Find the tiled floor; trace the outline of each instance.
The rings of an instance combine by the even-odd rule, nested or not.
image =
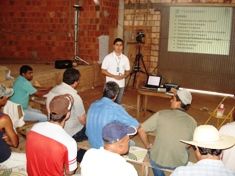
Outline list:
[[[199,94],[193,94],[193,102],[191,107],[188,113],[192,115],[196,120],[199,124],[204,124],[204,123],[208,117],[208,112],[213,110],[215,108],[222,98],[222,97],[215,96],[211,96]],[[128,88],[125,92],[123,99],[123,105],[130,114],[134,117],[136,117],[136,109],[137,93],[136,89]],[[94,89],[85,91],[80,93],[81,96],[84,102],[85,108],[88,109],[90,104],[94,101],[98,99],[102,96],[102,88],[104,87],[97,87]],[[168,99],[162,98],[150,97],[148,101],[148,109],[155,112],[159,110],[169,108],[170,103]],[[141,123],[142,122],[148,118],[152,113],[148,111],[145,115],[141,114],[140,118],[138,119]],[[17,151],[24,151],[25,147],[24,148],[25,139],[21,137],[20,140],[20,145]],[[235,105],[235,100],[233,99],[229,100],[231,101],[226,102],[225,108],[229,109],[233,106]],[[137,145],[142,146],[143,146],[138,137],[137,135],[133,140],[135,141]],[[195,161],[193,154],[189,157],[191,161]],[[139,172],[141,168],[140,166],[136,166],[136,167]],[[152,171],[150,171],[150,175],[152,175]]]

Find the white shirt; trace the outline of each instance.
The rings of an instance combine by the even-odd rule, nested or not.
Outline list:
[[[79,117],[86,113],[85,112],[85,111],[82,99],[81,98],[77,93],[77,92],[74,88],[67,84],[63,82],[61,84],[54,87],[49,93],[44,96],[47,97],[46,103],[47,109],[49,106],[50,101],[54,98],[52,97],[54,97],[58,95],[68,94],[72,95],[73,99],[74,99],[74,103],[72,107],[71,112],[70,118],[66,121],[64,129],[71,137],[83,128],[83,126],[79,121]]]
[[[81,169],[81,176],[138,176],[137,172],[134,167],[134,166],[127,162],[123,157],[118,154],[108,151],[101,147],[100,149],[90,149],[86,152],[80,165]]]
[[[233,147],[226,150],[223,150],[223,153],[222,160],[225,165],[225,167],[230,169],[234,171],[235,173],[235,146],[233,146]],[[234,137],[235,137],[235,122],[231,122],[233,123],[229,123],[225,125],[220,128],[219,133],[223,135],[228,135]]]
[[[122,54],[119,56],[116,55],[114,51],[106,56],[105,57],[102,63],[102,64],[101,68],[108,71],[110,73],[114,75],[124,74],[125,72],[130,70],[130,66],[129,59],[123,54]],[[125,87],[125,79],[119,80],[117,80],[113,78],[106,76],[106,82],[111,81],[113,81],[117,83],[121,88]]]

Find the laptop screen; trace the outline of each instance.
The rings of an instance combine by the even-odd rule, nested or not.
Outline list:
[[[156,88],[160,87],[161,79],[161,78],[162,77],[158,76],[149,75],[145,86],[147,87]]]

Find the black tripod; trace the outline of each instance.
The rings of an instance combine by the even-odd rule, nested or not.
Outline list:
[[[141,43],[139,41],[138,43],[138,53],[136,55],[135,60],[133,65],[132,70],[131,72],[126,86],[128,87],[130,81],[132,77],[133,76],[134,76],[133,81],[133,87],[134,87],[136,79],[136,76],[138,72],[145,73],[147,76],[148,74],[143,58],[143,56],[140,51],[141,47]],[[141,62],[144,68],[144,72],[141,68],[141,64],[140,66]]]

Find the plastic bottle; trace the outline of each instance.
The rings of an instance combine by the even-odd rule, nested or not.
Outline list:
[[[216,113],[217,118],[222,118],[224,113],[224,104],[220,104],[220,105],[217,110],[217,115]]]

